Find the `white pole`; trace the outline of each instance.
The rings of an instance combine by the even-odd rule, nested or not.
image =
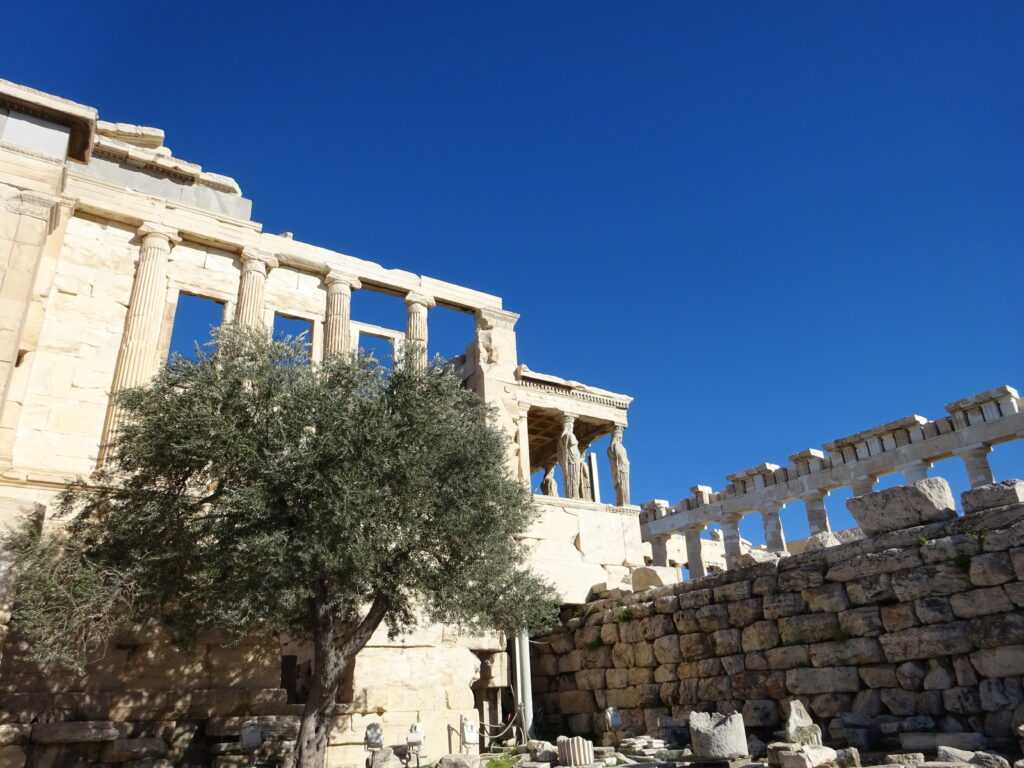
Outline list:
[[[533,711],[532,678],[528,635],[525,630],[521,630],[518,637],[518,648],[520,676],[520,692],[522,703],[523,725],[526,732],[525,736],[527,740],[532,737],[533,725]]]

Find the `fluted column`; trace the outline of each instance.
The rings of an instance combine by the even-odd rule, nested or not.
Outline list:
[[[427,318],[428,310],[437,305],[433,297],[413,292],[408,294],[405,300],[407,312],[406,345],[411,345],[415,347],[413,354],[412,362],[415,367],[422,369],[426,368],[428,359],[427,354],[428,327]]]
[[[706,569],[703,561],[702,546],[700,535],[704,528],[704,524],[697,524],[688,526],[683,529],[685,537],[687,558],[687,567],[690,579],[703,578],[706,574]]]
[[[878,478],[872,475],[863,475],[854,478],[850,484],[849,484],[854,496],[862,496],[872,492],[875,484]]]
[[[112,387],[113,392],[146,384],[159,369],[158,345],[167,293],[167,263],[172,247],[182,241],[175,229],[146,221],[137,231],[141,241],[135,276],[130,296],[124,331]],[[112,406],[108,411],[104,433],[104,445],[110,441],[116,431],[120,415],[116,407]]]
[[[987,454],[993,449],[988,445],[978,443],[952,452],[964,462],[970,484],[972,489],[984,485],[995,483],[994,475],[988,461]]]
[[[257,249],[247,247],[242,250],[240,258],[242,266],[235,320],[241,324],[257,327],[264,325],[265,298],[265,288],[268,271],[279,264],[278,259],[271,253]]]
[[[774,505],[761,507],[758,511],[761,515],[767,549],[771,552],[786,552],[786,544],[782,527],[780,515],[780,505]]]
[[[743,516],[742,514],[734,514],[723,518],[721,522],[723,533],[723,540],[726,565],[727,569],[734,568],[735,561],[741,555],[740,540],[740,536],[738,525]]]
[[[806,494],[801,497],[805,505],[809,528],[810,535],[831,531],[831,526],[828,518],[824,500],[827,494],[819,491],[815,491]]]
[[[912,462],[894,467],[902,473],[907,484],[916,482],[928,478],[928,472],[932,465],[931,462],[923,460],[917,460]]]
[[[651,540],[652,556],[652,565],[657,566],[668,566],[668,561],[667,544],[672,534],[662,534],[654,536]]]
[[[332,269],[325,277],[327,288],[327,302],[324,329],[324,358],[351,353],[351,290],[362,288],[360,280],[354,276]]]

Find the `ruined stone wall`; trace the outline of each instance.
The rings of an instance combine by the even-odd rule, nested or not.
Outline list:
[[[748,726],[776,726],[780,721],[780,703],[798,696],[832,737],[866,747],[883,735],[904,740],[906,749],[927,749],[946,738],[933,732],[940,729],[985,733],[991,745],[1017,752],[1011,728],[1024,719],[1022,680],[1024,673],[1024,504],[978,510],[968,516],[891,532],[825,549],[628,596],[622,601],[593,602],[534,644],[533,680],[539,723],[554,732],[602,733],[604,707],[619,707],[626,734],[652,732],[694,710],[741,711]]]

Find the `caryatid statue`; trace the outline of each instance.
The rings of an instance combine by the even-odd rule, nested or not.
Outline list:
[[[558,496],[557,487],[557,483],[554,476],[554,465],[547,467],[546,466],[544,475],[541,481],[541,493],[546,496],[556,497]]]
[[[571,415],[564,415],[563,430],[558,443],[558,459],[562,469],[565,494],[567,498],[581,498],[582,462],[578,440],[573,431],[575,417]]]
[[[616,506],[625,506],[630,504],[629,475],[629,462],[626,450],[622,442],[623,426],[616,425],[607,451],[616,497]]]

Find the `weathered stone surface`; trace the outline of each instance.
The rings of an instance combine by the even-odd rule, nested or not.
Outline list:
[[[575,677],[577,688],[582,691],[602,690],[605,686],[606,669],[586,669],[575,672]]]
[[[480,764],[480,756],[475,754],[447,754],[441,756],[435,764],[435,768],[479,768]]]
[[[1011,611],[1014,607],[1001,586],[994,586],[976,589],[951,595],[949,599],[952,613],[959,618],[974,618],[995,613],[1002,613]]]
[[[980,486],[961,492],[961,504],[965,514],[972,514],[990,508],[1010,505],[1024,502],[1024,481],[1017,478]]]
[[[138,738],[128,739],[120,738],[106,744],[101,753],[101,761],[109,763],[120,763],[152,757],[161,757],[167,753],[168,745],[160,738]]]
[[[1021,683],[1011,678],[992,678],[981,681],[979,688],[979,696],[982,709],[988,712],[1010,711],[1011,712],[1024,703]]]
[[[840,612],[838,616],[841,631],[848,635],[860,637],[873,637],[881,634],[883,627],[879,609],[873,606],[850,609]]]
[[[1013,645],[979,650],[970,654],[971,661],[978,673],[984,677],[998,677],[1024,675],[1024,645]]]
[[[717,630],[729,628],[730,624],[728,610],[725,605],[714,604],[706,606],[698,609],[696,615],[701,631],[706,632],[713,632]]]
[[[805,668],[793,669],[786,672],[786,684],[791,693],[799,695],[804,694],[830,693],[835,692],[856,692],[859,688],[859,676],[855,667],[826,667],[822,668]]]
[[[915,613],[921,624],[930,624],[951,622],[956,619],[947,597],[928,597],[915,600],[912,604]]]
[[[891,584],[893,593],[900,602],[908,602],[935,595],[950,595],[972,588],[968,574],[952,563],[941,563],[931,566],[898,572],[891,574]]]
[[[742,630],[742,651],[748,652],[771,649],[779,643],[779,632],[778,625],[773,621],[764,620],[753,623]]]
[[[531,761],[552,763],[558,759],[558,753],[555,745],[548,741],[536,740],[529,740],[526,745]]]
[[[970,581],[977,586],[995,586],[1011,581],[1016,577],[1011,560],[1010,552],[993,552],[977,555],[971,558],[969,574]]]
[[[777,594],[767,595],[763,599],[763,610],[765,619],[776,619],[786,616],[790,616],[804,612],[807,606],[800,592],[782,592]]]
[[[898,686],[894,664],[885,664],[883,665],[864,666],[859,668],[859,673],[865,685],[871,688],[895,687]]]
[[[916,482],[850,498],[847,502],[847,507],[863,532],[868,536],[933,522],[948,520],[955,517],[955,503],[948,483],[944,478],[930,477]]]
[[[27,759],[26,749],[20,745],[4,745],[0,747],[0,768],[22,768],[25,766]],[[40,762],[37,757],[37,764]]]
[[[777,725],[780,721],[779,710],[776,701],[769,699],[750,699],[745,701],[741,712],[744,724],[751,727],[764,727]]]
[[[899,662],[915,659],[922,659],[968,652],[974,647],[970,637],[970,627],[965,621],[946,624],[920,627],[883,635],[879,639],[887,659],[892,662]]]
[[[977,537],[964,534],[954,534],[949,536],[936,538],[922,543],[919,550],[922,560],[927,564],[933,564],[953,560],[960,556],[972,556],[980,551],[981,545]]]
[[[853,638],[846,640],[813,644],[809,646],[809,655],[811,664],[815,667],[827,667],[879,663],[885,660],[880,646],[877,640],[873,638]]]
[[[836,615],[829,613],[821,613],[787,617],[780,619],[778,623],[778,629],[782,642],[786,644],[818,642],[832,639],[839,630],[839,624]]]
[[[728,603],[727,608],[731,624],[735,627],[740,628],[747,626],[752,623],[763,618],[763,604],[761,598],[751,598]]]
[[[896,765],[915,765],[925,761],[925,757],[923,753],[919,752],[908,752],[904,753],[887,754],[883,758],[884,763]]]
[[[775,670],[783,670],[810,664],[809,651],[809,645],[791,645],[766,650],[765,655],[768,668]]]
[[[813,612],[826,612],[837,613],[849,607],[850,602],[842,583],[830,583],[813,588],[805,589],[801,594],[809,610]]]
[[[884,630],[888,632],[894,632],[903,630],[917,625],[919,621],[913,605],[907,604],[899,604],[895,605],[888,605],[880,607],[880,617]]]
[[[922,564],[918,552],[913,549],[896,547],[879,552],[869,553],[851,558],[830,568],[826,575],[828,581],[840,582],[912,568]]]
[[[34,726],[32,732],[32,742],[38,744],[55,744],[85,742],[101,742],[112,741],[122,735],[122,729],[115,723],[108,721],[74,721],[70,722],[39,723]]]
[[[747,743],[743,720],[740,714],[725,715],[714,713],[692,712],[689,719],[689,725],[693,752],[696,757],[713,758],[737,758],[747,755]]]
[[[16,744],[23,744],[28,742],[32,727],[31,725],[25,724],[9,723],[11,724],[0,724],[0,746],[4,746]]]
[[[822,736],[820,727],[815,724],[800,699],[793,699],[788,702],[789,711],[786,722],[785,737],[790,744],[815,746],[822,744]]]

